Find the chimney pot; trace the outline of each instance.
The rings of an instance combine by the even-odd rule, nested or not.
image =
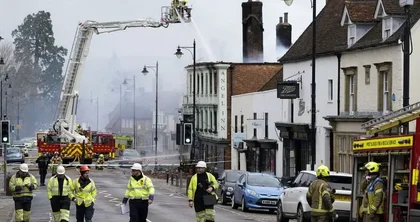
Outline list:
[[[288,23],[288,12],[285,12],[284,15],[284,23]]]
[[[283,17],[280,16],[279,19],[279,23],[282,24],[283,22]]]

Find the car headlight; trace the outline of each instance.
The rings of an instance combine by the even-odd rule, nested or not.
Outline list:
[[[228,187],[227,189],[228,191],[232,191],[235,190],[231,187]]]
[[[257,196],[259,195],[253,190],[248,189],[246,190],[250,195]]]

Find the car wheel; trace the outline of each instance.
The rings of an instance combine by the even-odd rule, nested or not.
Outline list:
[[[238,207],[239,206],[235,203],[234,199],[234,195],[232,195],[231,201],[231,205],[232,209],[237,209]]]
[[[222,205],[226,205],[227,204],[227,200],[226,196],[224,192],[222,192],[221,197],[221,203]]]
[[[250,209],[246,207],[246,203],[244,197],[243,197],[241,202],[242,204],[241,203],[241,208],[243,212],[246,212]]]
[[[297,222],[306,222],[309,221],[304,218],[304,212],[301,204],[299,204],[297,212]]]
[[[282,205],[281,201],[279,201],[277,211],[277,222],[289,222],[289,219],[284,217],[283,211],[282,209]]]

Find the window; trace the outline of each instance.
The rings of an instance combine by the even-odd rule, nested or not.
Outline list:
[[[349,112],[354,112],[355,98],[355,80],[354,75],[352,75],[348,77],[349,79]]]
[[[347,67],[342,69],[344,72],[344,88],[345,86],[344,93],[344,108],[345,112],[347,112],[352,115],[353,113],[357,111],[357,67]]]
[[[253,132],[253,136],[256,137],[257,137],[257,129],[258,128],[254,127]],[[253,113],[253,119],[256,120],[257,118],[257,113]]]
[[[356,39],[356,26],[354,25],[349,25],[348,28],[348,45],[349,47],[353,45],[354,43],[355,45]]]
[[[365,70],[365,83],[366,85],[370,84],[370,70],[371,66],[370,65],[366,65],[364,66]]]
[[[240,125],[241,131],[241,133],[244,133],[244,117],[245,116],[241,115],[241,119],[240,122],[241,120],[240,124],[242,125]]]
[[[383,101],[383,111],[389,111],[388,106],[389,102],[390,104],[389,97],[389,87],[388,72],[384,71],[383,73],[382,71],[382,75],[383,93],[383,97],[382,95]]]
[[[333,101],[333,81],[334,80],[330,79],[328,81],[328,101]]]
[[[212,87],[213,89],[213,77],[212,72],[209,72],[209,93],[211,96],[213,92]]]
[[[392,32],[392,18],[390,17],[391,18],[387,18],[383,19],[383,39],[385,40],[389,38],[391,36]]]
[[[218,120],[217,115],[217,111],[214,111],[214,120],[213,118],[214,122],[214,131],[212,132],[217,133],[217,127],[218,129],[217,120]]]
[[[265,136],[263,137],[268,138],[268,113],[265,113]]]
[[[239,132],[238,131],[238,125],[237,127],[238,121],[238,117],[236,114],[235,117],[234,121],[235,127],[235,133]]]
[[[378,77],[377,96],[378,94],[377,103],[377,108],[379,112],[387,112],[392,111],[392,63],[390,62],[384,62],[386,63],[375,64],[376,67],[378,71]]]
[[[336,169],[340,172],[351,173],[352,165],[352,146],[354,141],[359,136],[339,135],[338,134],[337,139],[335,153],[336,153],[338,157],[338,161],[336,167]]]

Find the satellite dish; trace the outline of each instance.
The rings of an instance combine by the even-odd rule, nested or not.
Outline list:
[[[293,2],[293,0],[284,0],[284,1],[287,6],[291,6]]]

